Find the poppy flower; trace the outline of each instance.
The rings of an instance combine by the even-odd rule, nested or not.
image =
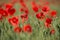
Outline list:
[[[14,4],[18,2],[18,0],[12,0],[11,3],[11,4],[15,5]]]
[[[46,18],[45,25],[46,28],[50,28],[51,27],[50,23],[51,25],[52,19],[50,18]]]
[[[25,9],[24,13],[25,12],[27,15],[29,13],[28,9]]]
[[[33,6],[32,8],[34,12],[38,12],[38,7],[37,6]]]
[[[50,34],[55,34],[55,30],[53,28],[50,32]]]
[[[7,11],[4,10],[2,14],[2,16],[7,17],[8,15]]]
[[[18,24],[18,22],[19,22],[17,17],[13,17],[12,20],[13,23]]]
[[[23,12],[25,10],[22,8],[20,8],[20,12]]]
[[[23,23],[27,20],[28,20],[28,15],[25,13],[20,16],[22,20],[22,24]]]
[[[45,22],[45,26],[46,28],[50,28],[51,26],[51,25]]]
[[[24,2],[24,0],[20,0],[20,4],[22,2]]]
[[[17,17],[13,17],[8,19],[9,23],[10,23],[14,26],[17,26],[19,22],[18,18]]]
[[[4,13],[4,9],[2,8],[0,8],[0,14]]]
[[[46,23],[51,24],[52,20],[51,18],[46,18]]]
[[[31,2],[32,6],[35,6],[37,4],[33,1]]]
[[[14,30],[14,32],[20,33],[22,30],[20,27],[15,27]]]
[[[23,18],[27,18],[29,16],[25,13],[21,15],[22,20]]]
[[[5,7],[8,8],[8,9],[13,7],[13,5],[9,3],[10,4],[5,4]]]
[[[55,11],[51,11],[50,16],[52,17],[56,17],[57,12]]]
[[[28,24],[23,26],[23,31],[26,32],[30,32],[28,33],[32,32],[32,29],[30,25]]]
[[[25,8],[26,8],[26,4],[24,2],[20,2],[21,6]]]
[[[8,16],[8,12],[7,14],[6,10],[2,9],[0,9],[0,14],[5,17]]]
[[[36,13],[36,17],[39,19],[42,19],[46,16],[41,12],[37,14]]]
[[[49,5],[49,2],[47,1],[44,3],[47,5]]]
[[[42,9],[43,12],[48,12],[50,10],[48,6],[43,6]]]
[[[37,4],[33,1],[31,3],[33,11],[36,12],[38,12],[38,8]]]
[[[13,8],[11,8],[6,11],[10,14],[8,15],[12,15],[17,11]]]

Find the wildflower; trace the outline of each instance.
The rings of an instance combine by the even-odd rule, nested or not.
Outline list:
[[[20,33],[22,30],[20,27],[15,27],[14,30],[14,32]]]
[[[23,12],[25,10],[22,8],[20,8],[20,11]]]
[[[28,15],[25,13],[20,16],[22,20],[22,24],[23,23],[27,20],[28,20]]]
[[[55,30],[53,28],[50,32],[50,34],[54,34],[55,32]]]
[[[17,26],[19,22],[18,18],[17,17],[13,17],[8,19],[9,23],[10,23],[14,26]]]
[[[41,12],[37,14],[36,13],[36,17],[39,19],[42,19],[46,16]]]
[[[49,28],[51,27],[50,23],[51,25],[52,19],[50,18],[46,18],[45,25],[48,29]]]
[[[28,15],[24,13],[24,14],[21,15],[22,20],[23,18],[27,18],[28,16]]]
[[[13,8],[11,8],[6,11],[10,14],[8,15],[12,15],[17,11]]]
[[[52,20],[51,18],[46,18],[46,23],[51,24]]]
[[[24,25],[23,30],[25,32],[30,32],[28,33],[32,32],[32,29],[30,25],[28,24],[26,25]]]
[[[56,11],[52,11],[50,14],[51,17],[56,17],[57,12]]]
[[[43,12],[48,12],[50,10],[48,6],[43,6],[42,9]]]
[[[39,7],[36,6],[32,7],[32,8],[34,12],[38,12],[38,8]]]
[[[0,9],[0,14],[5,17],[8,16],[8,12],[7,14],[6,10],[2,9]]]
[[[13,7],[13,5],[9,3],[10,4],[5,4],[5,7],[8,8],[8,9]]]
[[[35,2],[31,2],[33,11],[36,12],[38,12],[38,7],[36,3]]]

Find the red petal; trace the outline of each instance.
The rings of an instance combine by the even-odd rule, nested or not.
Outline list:
[[[20,27],[15,27],[14,30],[14,32],[16,32],[20,33],[22,30]]]
[[[24,25],[23,30],[25,32],[32,32],[32,29],[30,25],[28,24],[26,25]]]

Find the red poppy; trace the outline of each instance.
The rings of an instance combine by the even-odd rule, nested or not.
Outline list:
[[[51,26],[51,25],[45,22],[45,26],[46,28],[50,28]]]
[[[23,30],[25,32],[32,32],[32,29],[30,25],[28,24],[26,25],[24,25]]]
[[[34,12],[38,12],[38,8],[37,4],[33,1],[32,3],[31,1],[32,8]]]
[[[39,19],[42,19],[46,16],[41,12],[37,14],[36,13],[36,17]]]
[[[9,3],[10,4],[5,4],[5,7],[8,8],[12,8],[13,6],[13,5]]]
[[[37,6],[33,6],[32,8],[34,12],[38,12],[38,7]]]
[[[46,28],[50,28],[51,27],[50,23],[51,25],[52,19],[50,18],[46,18],[45,25]]]
[[[27,14],[29,13],[29,12],[27,8],[25,10],[26,15]]]
[[[8,15],[7,11],[4,10],[2,14],[2,16],[7,17]]]
[[[46,18],[46,23],[51,24],[52,20],[51,18]]]
[[[14,32],[20,33],[22,30],[20,27],[15,27],[14,30]]]
[[[31,2],[32,6],[36,5],[37,4],[33,1]]]
[[[21,6],[26,8],[26,4],[24,2],[20,2]]]
[[[50,10],[48,6],[43,6],[42,9],[43,12],[48,12]]]
[[[20,8],[20,11],[23,12],[25,10],[22,8]]]
[[[4,9],[0,9],[0,14],[5,17],[9,15],[8,14]]]
[[[25,13],[21,15],[22,20],[23,18],[27,18],[29,16]]]
[[[17,17],[13,17],[8,19],[9,23],[10,23],[14,26],[17,26],[19,22],[18,18]]]
[[[24,23],[27,19],[28,21],[28,15],[25,13],[20,16],[22,19],[22,23]]]
[[[55,32],[55,30],[53,28],[50,32],[50,34],[54,34]]]
[[[14,4],[19,1],[17,0],[12,0],[11,3]]]
[[[17,11],[13,8],[11,8],[6,11],[10,14],[8,15],[12,15]]]
[[[56,17],[57,12],[55,11],[53,11],[50,13],[51,17]]]
[[[47,1],[44,3],[47,5],[49,5],[49,2]]]
[[[22,2],[24,2],[24,0],[20,0],[20,4]]]
[[[13,17],[12,20],[12,22],[16,24],[17,26],[18,22],[19,22],[17,17]]]

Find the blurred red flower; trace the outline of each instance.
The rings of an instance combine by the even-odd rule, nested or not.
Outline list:
[[[29,11],[27,8],[26,8],[24,12],[28,15]]]
[[[34,12],[38,12],[39,7],[37,5],[34,1],[32,3],[31,1],[32,8]]]
[[[43,12],[47,12],[51,9],[47,6],[43,6],[42,9]]]
[[[46,16],[41,12],[37,14],[36,13],[36,17],[39,19],[42,19]]]
[[[8,13],[6,12],[7,11],[1,8],[0,10],[0,14],[5,17],[9,16],[8,15]]]
[[[51,18],[46,18],[46,23],[51,24],[52,20]]]
[[[51,11],[50,16],[52,17],[56,17],[57,12],[55,11]]]
[[[23,12],[24,10],[24,8],[20,8],[20,12]]]
[[[8,12],[11,17],[16,11],[14,8],[11,8],[6,11]]]
[[[45,26],[46,28],[50,28],[51,26],[51,25],[45,22]]]
[[[26,8],[26,5],[23,0],[21,3],[20,1],[21,6],[25,8]]]
[[[27,20],[28,20],[28,15],[25,13],[20,16],[22,20],[22,24],[23,23]]]
[[[10,3],[6,4],[4,4],[7,9],[12,8],[14,6]]]
[[[24,13],[24,14],[21,15],[22,20],[23,18],[27,18],[28,16],[28,15]]]
[[[50,18],[46,18],[45,25],[46,28],[50,28],[51,27],[50,23],[51,25],[52,19]]]
[[[24,2],[24,0],[20,0],[20,4],[22,2]]]
[[[38,12],[38,7],[37,6],[33,6],[32,8],[34,12]]]
[[[15,27],[14,30],[14,32],[20,33],[22,30],[20,27]]]
[[[17,26],[19,23],[19,21],[17,17],[13,17],[8,19],[9,23],[10,23],[14,26]]]
[[[28,24],[23,26],[23,31],[26,32],[30,32],[28,33],[32,32],[32,29],[30,25]]]
[[[4,11],[4,13],[2,13],[2,16],[7,17],[8,15],[7,11]]]
[[[55,30],[53,28],[50,32],[50,34],[54,34],[55,32]]]

